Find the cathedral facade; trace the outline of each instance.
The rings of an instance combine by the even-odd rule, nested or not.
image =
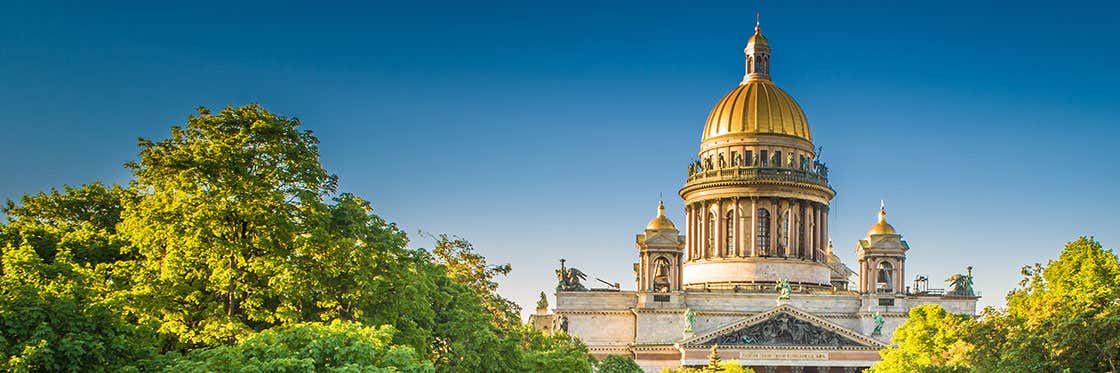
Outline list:
[[[836,194],[828,183],[828,168],[818,160],[807,118],[794,99],[770,80],[771,57],[768,42],[757,26],[745,49],[745,77],[712,108],[703,129],[697,160],[687,166],[687,179],[678,193],[685,203],[684,231],[665,216],[664,205],[636,238],[635,290],[585,288],[583,273],[562,263],[557,275],[556,303],[550,312],[544,296],[530,322],[545,331],[563,330],[581,339],[597,357],[613,354],[633,357],[645,370],[705,365],[712,350],[724,360],[734,359],[761,372],[852,372],[873,365],[912,306],[936,303],[952,313],[975,315],[978,296],[972,291],[971,273],[955,275],[949,291],[929,288],[923,275],[910,286],[905,282],[908,245],[899,232],[886,221],[886,209],[881,205],[877,220],[855,247],[857,262],[852,268],[834,255],[828,229],[829,204]]]

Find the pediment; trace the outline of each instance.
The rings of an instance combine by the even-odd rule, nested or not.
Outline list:
[[[650,246],[671,246],[675,247],[679,244],[677,235],[672,232],[667,233],[658,233],[651,235],[647,235],[644,241],[645,245]]]
[[[678,345],[690,347],[709,347],[716,344],[722,347],[779,347],[796,346],[819,347],[844,347],[885,348],[886,344],[791,306],[784,304],[762,313],[732,322],[710,332],[683,340]]]

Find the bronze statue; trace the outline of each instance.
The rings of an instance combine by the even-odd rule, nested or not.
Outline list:
[[[792,291],[790,283],[787,279],[782,279],[775,285],[775,289],[779,295],[779,300],[785,300],[789,299]]]
[[[972,267],[969,265],[966,269],[966,274],[956,274],[945,280],[950,284],[950,287],[946,294],[948,296],[971,297],[975,297],[975,293],[973,288]]]
[[[549,304],[547,298],[546,294],[542,291],[540,294],[540,297],[537,303],[537,309],[547,309]]]
[[[582,280],[586,280],[587,275],[575,268],[565,268],[565,259],[560,259],[561,265],[560,269],[556,270],[558,282],[556,289],[558,291],[587,291],[586,287],[579,282]]]
[[[873,315],[873,319],[875,326],[871,336],[881,336],[882,328],[885,322],[885,320],[878,311]]]

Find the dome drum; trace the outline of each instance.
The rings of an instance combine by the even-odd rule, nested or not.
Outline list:
[[[722,259],[688,262],[683,265],[684,286],[689,287],[718,284],[726,285],[767,284],[775,283],[784,279],[794,283],[824,286],[830,286],[831,276],[831,269],[826,265],[815,261],[775,258],[741,258],[739,259]]]

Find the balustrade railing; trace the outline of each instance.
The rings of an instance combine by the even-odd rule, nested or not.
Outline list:
[[[697,180],[740,179],[750,179],[771,180],[794,181],[806,182],[828,186],[828,182],[827,177],[819,173],[809,171],[795,168],[763,167],[726,167],[728,168],[715,169],[696,172],[691,173],[688,177],[689,182]]]

